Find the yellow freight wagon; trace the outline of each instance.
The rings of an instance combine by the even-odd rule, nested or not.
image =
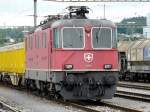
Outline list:
[[[2,74],[4,78],[6,75],[10,77],[12,84],[17,85],[18,85],[19,81],[23,78],[25,71],[25,46],[23,41],[22,43],[18,43],[16,44],[10,45],[3,47],[0,48],[0,70],[1,76]]]

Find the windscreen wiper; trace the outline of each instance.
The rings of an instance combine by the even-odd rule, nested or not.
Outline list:
[[[98,34],[101,34],[101,31],[102,23],[100,27],[99,27],[97,32],[96,33],[96,40],[98,44]]]

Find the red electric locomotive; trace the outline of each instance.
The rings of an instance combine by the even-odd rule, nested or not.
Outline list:
[[[87,19],[86,13],[89,13],[88,8],[84,6],[69,6],[69,14],[64,16],[50,16],[47,21],[44,21],[41,25],[36,28],[34,32],[31,32],[26,35],[26,72],[25,76],[27,87],[37,88],[42,91],[55,95],[56,97],[61,96],[65,99],[77,100],[98,99],[103,99],[112,98],[115,92],[118,78],[118,52],[116,48],[116,28],[115,24],[110,21],[106,20],[92,19]]]

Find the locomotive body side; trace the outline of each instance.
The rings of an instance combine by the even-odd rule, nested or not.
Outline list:
[[[77,100],[78,99],[95,99],[112,98],[115,92],[116,88],[117,79],[118,71],[118,52],[116,48],[116,29],[115,25],[111,22],[106,20],[101,20],[79,19],[70,19],[68,20],[58,20],[51,24],[50,28],[38,30],[33,33],[28,35],[27,40],[27,50],[26,55],[27,59],[26,72],[25,76],[28,86],[34,85],[36,88],[51,92],[57,96],[61,95],[64,99],[73,99]],[[43,33],[44,31],[46,36],[46,42]],[[43,48],[44,44],[45,42],[47,46]]]

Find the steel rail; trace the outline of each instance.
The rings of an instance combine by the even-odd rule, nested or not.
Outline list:
[[[144,86],[137,84],[139,85],[133,84],[128,84],[122,83],[118,83],[118,87],[122,87],[131,88],[137,89],[150,90],[150,86]]]
[[[67,101],[69,102],[60,101],[58,101],[62,103],[61,104],[65,105],[69,106],[68,105],[79,109],[83,110],[87,112],[99,112],[101,111],[91,108],[87,107],[84,105],[80,104],[80,102],[75,102]]]
[[[12,106],[11,106],[3,101],[1,99],[0,102],[1,106],[6,108],[14,112],[22,112],[22,111]]]
[[[106,106],[111,107],[111,108],[120,110],[128,112],[144,112],[142,110],[138,110],[133,108],[129,108],[124,106],[116,105],[111,103],[105,102],[101,102]]]
[[[94,109],[93,105],[94,106],[96,107],[99,106],[106,106],[111,108],[112,109],[120,110],[130,112],[143,112],[141,110],[137,110],[137,109],[130,108],[123,106],[117,105],[112,103],[104,102],[106,101],[98,102],[94,102],[94,100],[92,104],[92,102],[88,103],[90,102],[86,103],[88,102],[72,102],[68,101],[70,102],[65,102],[61,101],[61,104],[66,105],[72,106],[85,111],[90,112],[101,112],[103,111]],[[91,106],[93,107],[86,107],[87,105],[90,106]]]
[[[139,100],[139,101],[150,102],[150,95],[146,94],[138,93],[129,92],[125,91],[117,91],[117,93],[115,93],[115,96],[122,97],[130,99]]]

